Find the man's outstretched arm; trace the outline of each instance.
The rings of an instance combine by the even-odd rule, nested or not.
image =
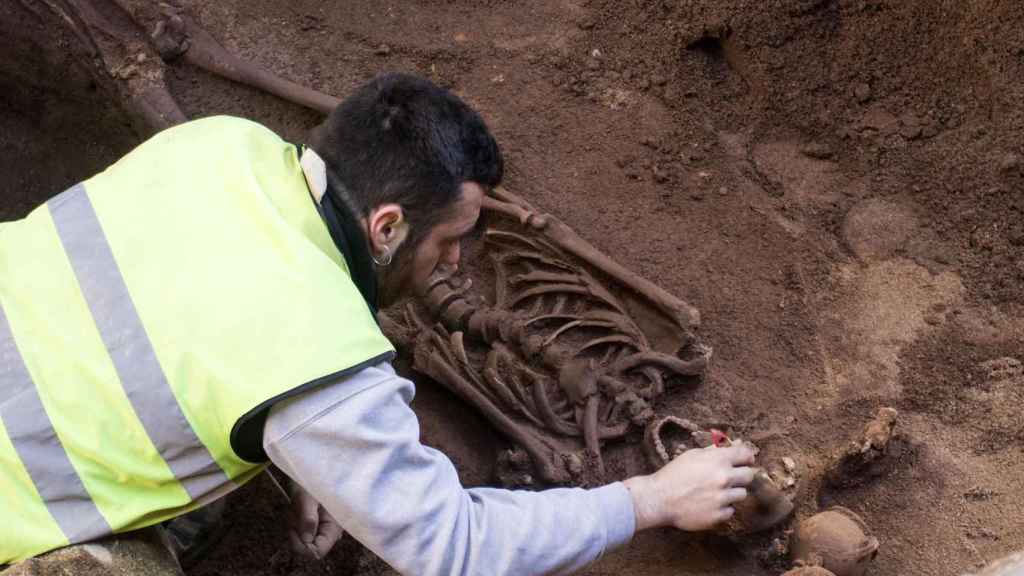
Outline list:
[[[409,405],[415,390],[412,383],[398,376],[385,363],[274,406],[265,426],[264,444],[270,459],[304,488],[357,539],[403,574],[540,574],[572,572],[630,539],[636,526],[674,525],[690,529],[706,528],[726,515],[734,498],[744,497],[749,468],[735,468],[717,454],[697,455],[689,465],[678,460],[659,473],[591,490],[565,488],[534,492],[483,488],[463,489],[451,462],[441,453],[419,443],[419,424]],[[682,486],[675,482],[679,476],[697,475]]]

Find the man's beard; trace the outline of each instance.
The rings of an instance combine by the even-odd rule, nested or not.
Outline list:
[[[378,304],[381,309],[387,308],[404,299],[415,294],[416,288],[413,284],[413,257],[414,251],[403,246],[396,253],[391,263],[386,266],[375,266],[377,278],[378,290]]]

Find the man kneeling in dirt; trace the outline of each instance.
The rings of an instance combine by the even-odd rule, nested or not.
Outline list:
[[[689,451],[655,473],[594,489],[563,488],[534,492],[463,488],[449,459],[420,443],[417,418],[409,406],[415,387],[391,368],[393,350],[374,320],[378,307],[425,288],[432,273],[459,265],[461,243],[477,228],[483,195],[502,179],[502,156],[482,119],[455,96],[422,79],[388,74],[359,89],[314,130],[306,147],[290,144],[257,123],[219,116],[182,124],[153,137],[99,175],[71,188],[19,221],[0,224],[0,482],[5,520],[0,527],[0,564],[18,562],[63,547],[153,526],[205,506],[255,476],[269,459],[295,481],[293,544],[309,555],[323,557],[344,529],[398,570],[410,574],[528,574],[573,571],[628,541],[636,531],[662,526],[701,531],[729,518],[752,478],[753,452],[745,445]],[[109,563],[111,552],[87,543],[91,555]]]

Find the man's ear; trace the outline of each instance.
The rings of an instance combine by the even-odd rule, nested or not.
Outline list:
[[[375,257],[385,257],[387,253],[394,254],[408,235],[409,229],[408,222],[404,216],[404,212],[400,205],[393,203],[381,205],[371,210],[366,220],[366,225],[370,247]]]

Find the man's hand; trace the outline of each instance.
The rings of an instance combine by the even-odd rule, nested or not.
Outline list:
[[[670,526],[689,531],[705,530],[731,518],[734,513],[733,504],[744,499],[747,494],[746,488],[752,481],[755,471],[747,465],[754,463],[755,451],[748,445],[737,443],[729,447],[711,447],[687,451],[653,474],[631,478],[623,482],[632,494],[636,516],[636,530],[664,526]]]
[[[343,529],[319,503],[307,492],[297,484],[292,486],[290,525],[289,536],[293,550],[303,556],[322,560],[344,533]]]

